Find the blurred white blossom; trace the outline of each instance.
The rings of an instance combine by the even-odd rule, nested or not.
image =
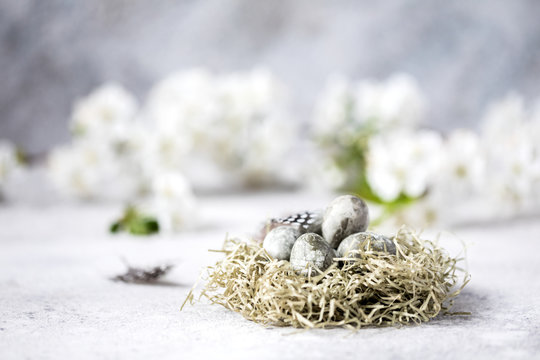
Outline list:
[[[99,176],[96,164],[101,164],[99,151],[96,152],[91,149],[86,149],[82,146],[72,145],[67,145],[53,149],[49,155],[48,162],[49,173],[52,181],[59,189],[63,193],[77,197],[88,198],[95,196],[98,191]]]
[[[144,175],[141,170],[142,168],[140,155],[147,146],[146,131],[137,117],[137,105],[134,97],[117,84],[105,84],[86,97],[78,101],[74,107],[71,122],[71,126],[74,136],[72,143],[54,149],[49,156],[49,174],[53,182],[62,194],[78,198],[88,199],[127,200],[138,195],[144,187]]]
[[[190,154],[191,146],[188,139],[177,138],[174,133],[166,133],[159,131],[148,131],[145,135],[142,148],[138,154],[140,163],[145,179],[150,179],[157,174],[168,171],[181,169],[185,167],[187,158]]]
[[[158,133],[176,136],[180,142],[184,143],[188,141],[195,143],[205,134],[217,114],[217,110],[213,101],[215,91],[215,83],[211,74],[201,68],[173,74],[158,82],[150,91],[145,106],[144,119],[149,122],[150,128],[156,129]]]
[[[221,170],[225,177],[229,176],[246,184],[264,184],[279,181],[285,153],[290,150],[295,139],[295,127],[290,124],[284,105],[285,96],[284,87],[266,70],[258,69],[245,73],[235,73],[221,76],[213,75],[200,69],[174,74],[158,83],[151,91],[145,109],[145,119],[150,126],[155,126],[159,135],[155,139],[156,163],[170,163],[172,169],[185,169],[194,157],[200,162],[206,160]]]
[[[423,188],[427,190],[426,196],[392,214],[391,222],[398,227],[402,222],[417,226],[425,226],[435,223],[448,223],[478,219],[487,220],[516,215],[529,210],[537,211],[540,207],[540,111],[528,108],[522,98],[514,93],[489,106],[483,119],[480,135],[470,130],[460,129],[452,131],[442,143],[442,154],[434,177],[428,182],[424,181],[427,177],[415,178],[417,189]],[[388,174],[401,174],[401,179],[408,179],[407,174],[418,174],[419,167],[423,162],[426,169],[431,168],[423,161],[407,162],[408,155],[415,145],[423,142],[407,141],[405,137],[394,140],[399,133],[398,131],[380,141],[374,136],[370,141],[367,174],[370,185],[379,196],[385,200],[393,199],[399,192],[409,195],[405,180],[398,186],[400,177]],[[395,159],[396,163],[389,166],[389,158]],[[472,216],[470,211],[479,211],[477,215]],[[396,156],[397,148],[401,148],[401,153]],[[396,152],[389,152],[393,147]],[[420,186],[429,183],[427,187]]]
[[[539,132],[535,130],[538,121],[532,112],[527,111],[523,99],[515,94],[511,94],[501,101],[490,106],[484,116],[482,130],[483,145],[486,156],[488,179],[486,190],[489,194],[489,198],[494,199],[518,208],[530,206],[534,203],[538,203],[540,199],[534,197],[537,193],[537,189],[540,184],[540,155],[539,150],[540,139]]]
[[[294,172],[287,155],[296,140],[296,127],[290,122],[285,105],[286,95],[284,87],[265,69],[216,76],[203,69],[194,69],[169,75],[151,89],[142,111],[138,111],[134,97],[117,84],[106,84],[79,101],[74,107],[71,124],[74,136],[73,143],[55,150],[50,159],[51,177],[61,190],[76,197],[93,198],[112,198],[108,190],[116,194],[113,198],[128,199],[150,188],[152,181],[162,173],[181,172],[196,180],[199,187],[211,184],[221,188],[233,185],[265,185],[291,179]]]
[[[381,199],[387,202],[395,201],[401,194],[413,198],[423,195],[432,184],[440,166],[442,139],[439,133],[423,130],[415,132],[394,132],[375,136],[370,139],[366,164],[366,174],[367,180],[373,192]]]
[[[496,142],[507,139],[515,134],[517,130],[522,129],[527,120],[527,113],[523,98],[513,92],[503,99],[493,103],[488,106],[482,120],[481,132],[484,140],[495,145]],[[514,142],[513,138],[511,141]]]
[[[356,121],[352,117],[352,110],[354,105],[353,101],[352,87],[348,81],[342,76],[333,76],[328,82],[315,106],[315,119],[314,128],[316,136],[328,136],[339,131],[345,131],[349,127],[354,127]]]
[[[454,199],[459,202],[464,196],[476,194],[480,191],[485,184],[485,158],[479,136],[471,130],[463,129],[457,129],[450,133],[443,146],[443,154],[439,174],[437,178],[436,188],[445,193],[448,200]]]
[[[293,180],[295,175],[292,171],[288,158],[293,158],[290,153],[292,149],[292,145],[297,141],[295,127],[288,123],[281,121],[275,121],[269,120],[251,127],[246,135],[243,146],[238,148],[236,156],[242,159],[239,169],[239,175],[247,185],[262,185],[274,182],[276,179]]]
[[[175,172],[170,172],[157,175],[152,184],[152,189],[146,211],[156,217],[160,226],[160,229],[166,232],[172,232],[188,228],[193,227],[197,220],[197,212],[196,201],[190,185],[186,178],[181,173]]]
[[[49,156],[48,163],[50,177],[61,193],[78,198],[91,199],[126,200],[136,195],[139,190],[140,184],[136,169],[131,167],[129,163],[125,161],[107,144],[102,142],[78,140],[68,145],[54,149]]]
[[[415,133],[425,114],[425,99],[414,78],[405,74],[394,74],[384,81],[364,80],[354,83],[338,76],[331,78],[315,108],[314,137],[331,168],[337,169],[342,178],[335,183],[350,191],[384,202],[392,202],[403,196],[415,198],[424,194],[431,180],[432,157],[427,155],[432,149],[422,151],[423,147],[429,147],[428,135]],[[313,177],[321,177],[314,171],[321,167],[314,167]],[[430,134],[429,139],[433,139],[436,135]],[[412,140],[416,135],[418,139]],[[439,143],[440,139],[434,142]]]
[[[317,193],[321,191],[328,192],[338,189],[344,185],[346,181],[346,175],[342,168],[337,166],[333,160],[324,154],[319,154],[317,159],[311,161],[309,165],[309,173],[306,177],[306,186]]]
[[[140,111],[134,97],[118,85],[110,84],[101,87],[75,104],[71,121],[74,141],[52,151],[49,158],[50,177],[62,192],[77,197],[143,202],[164,231],[175,231],[195,223],[196,202],[188,179],[201,188],[209,184],[224,188],[234,185],[257,186],[289,181],[309,167],[303,183],[319,188],[346,188],[379,203],[381,216],[400,208],[393,215],[396,224],[400,222],[418,226],[453,217],[464,209],[463,204],[472,199],[495,201],[510,212],[529,206],[540,207],[540,102],[534,107],[527,108],[522,98],[514,94],[490,106],[486,111],[480,133],[462,129],[453,131],[444,138],[440,133],[419,128],[425,113],[425,99],[415,80],[407,74],[396,74],[383,81],[365,80],[353,83],[342,77],[333,77],[315,107],[314,134],[318,143],[311,159],[298,162],[299,130],[287,112],[285,87],[265,69],[219,75],[213,74],[203,69],[193,69],[168,76],[152,88]],[[15,150],[0,142],[0,187],[15,163]]]
[[[131,126],[137,111],[137,103],[133,96],[120,86],[116,84],[105,84],[94,91],[86,97],[77,101],[74,107],[71,120],[71,128],[74,135],[79,137],[90,138],[98,138],[105,142],[110,138],[123,138],[126,131]]]
[[[379,232],[385,233],[391,233],[405,225],[420,230],[446,224],[447,218],[444,217],[448,215],[447,210],[438,199],[429,195],[417,200],[406,206],[399,207],[396,211],[389,213],[384,213],[384,207],[373,205],[370,206],[370,215],[373,208],[373,219],[376,219],[376,224],[374,225]],[[377,221],[377,215],[381,216],[379,221]]]
[[[406,74],[395,74],[384,82],[366,81],[358,84],[355,93],[355,109],[356,117],[362,121],[367,122],[372,121],[377,129],[398,129],[402,128],[409,129],[417,127],[422,119],[425,111],[425,100],[414,78]]]
[[[425,111],[425,99],[415,79],[406,74],[394,74],[385,81],[364,80],[357,83],[350,83],[342,77],[336,76],[331,79],[316,106],[315,123],[315,130],[317,135],[321,136],[358,131],[362,127],[379,131],[390,131],[416,128],[423,119]]]

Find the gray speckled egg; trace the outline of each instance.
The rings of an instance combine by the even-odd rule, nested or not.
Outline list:
[[[332,263],[335,256],[335,250],[331,248],[327,242],[319,235],[314,233],[307,233],[300,236],[295,243],[291,251],[290,262],[294,270],[305,276],[310,274],[314,275],[319,273],[315,269],[322,271],[326,270]]]
[[[338,247],[341,241],[348,236],[352,234],[365,231],[369,223],[369,217],[368,208],[365,202],[361,199],[355,196],[349,195],[344,195],[333,200],[326,210],[323,218],[322,229],[323,237],[334,249]]]
[[[268,253],[272,257],[279,260],[289,260],[292,248],[296,240],[301,234],[300,229],[296,226],[280,226],[271,230],[264,238],[263,247]]]
[[[395,256],[396,252],[396,248],[394,242],[390,239],[382,235],[370,232],[361,232],[349,236],[342,241],[337,250],[338,257],[346,257],[348,252],[352,250],[368,250],[368,242],[369,244],[369,250],[376,251],[387,252]],[[360,254],[354,254],[354,257],[360,257]]]

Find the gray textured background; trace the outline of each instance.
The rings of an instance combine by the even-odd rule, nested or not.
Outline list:
[[[499,0],[465,1],[295,1],[211,0],[207,1],[133,0],[96,0],[92,1],[58,0],[0,0],[0,138],[11,139],[33,153],[45,151],[54,144],[69,139],[66,125],[73,100],[88,93],[91,89],[108,80],[118,81],[142,98],[154,81],[175,70],[198,66],[206,66],[217,71],[247,69],[257,64],[265,64],[291,87],[294,109],[300,121],[308,122],[313,100],[330,73],[340,72],[354,78],[387,76],[396,71],[406,71],[417,77],[431,104],[429,125],[442,130],[462,125],[475,126],[484,106],[490,101],[505,95],[510,89],[521,92],[530,98],[540,95],[540,2]]]

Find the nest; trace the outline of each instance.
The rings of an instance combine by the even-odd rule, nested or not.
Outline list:
[[[396,246],[396,256],[380,252],[359,250],[357,254],[349,253],[347,258],[336,259],[333,265],[322,273],[307,277],[297,274],[287,261],[278,261],[271,258],[259,244],[242,242],[236,239],[226,239],[224,247],[225,258],[207,269],[207,280],[200,294],[212,303],[221,305],[242,315],[247,319],[266,325],[306,328],[344,327],[354,329],[369,326],[384,326],[427,322],[441,313],[448,313],[453,301],[469,280],[468,274],[457,266],[459,259],[450,256],[433,242],[421,239],[410,229],[402,228],[393,239]],[[193,289],[186,300],[192,303],[194,299]]]

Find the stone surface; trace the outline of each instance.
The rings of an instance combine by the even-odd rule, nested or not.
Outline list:
[[[283,226],[279,226],[271,230],[265,237],[263,244],[264,249],[275,259],[282,260],[289,260],[292,248],[296,240],[300,235],[300,231],[298,227],[294,226],[289,226],[285,225]]]
[[[306,233],[299,237],[292,248],[290,259],[291,266],[298,272],[305,276],[318,274],[320,272],[324,271],[332,264],[333,260],[336,255],[334,250],[329,245],[320,235],[313,233]]]
[[[456,300],[453,311],[471,311],[472,316],[441,316],[426,324],[397,328],[367,328],[357,332],[340,329],[298,331],[288,328],[264,327],[245,320],[242,316],[219,306],[200,303],[178,310],[197,278],[202,267],[213,263],[222,257],[221,253],[208,252],[208,249],[220,249],[226,232],[232,235],[254,230],[261,221],[272,215],[289,212],[291,203],[306,209],[323,208],[333,197],[285,193],[270,193],[201,198],[202,228],[172,236],[159,236],[148,238],[108,235],[106,228],[122,206],[90,204],[36,204],[0,205],[0,356],[1,360],[22,359],[236,359],[341,359],[358,358],[359,354],[369,354],[370,360],[387,359],[535,359],[540,352],[540,283],[537,278],[540,271],[540,223],[535,218],[493,223],[479,223],[452,229],[454,238],[441,237],[441,243],[454,255],[461,251],[461,239],[467,247],[467,269],[472,275],[471,282]],[[176,266],[164,280],[170,282],[168,286],[129,285],[110,281],[109,277],[125,271],[121,256],[134,266],[154,265],[172,261]],[[508,239],[520,239],[519,246],[509,246]],[[439,234],[439,230],[424,233],[426,237]]]
[[[394,255],[396,254],[396,247],[392,240],[382,235],[371,232],[363,232],[350,235],[341,242],[336,252],[339,257],[346,257],[349,251],[364,249],[362,250],[368,250],[368,242],[369,244],[369,250],[383,252],[387,252]],[[355,257],[360,257],[359,253],[351,255]]]
[[[343,195],[333,200],[325,211],[322,226],[323,237],[334,249],[338,247],[341,241],[346,237],[354,233],[365,231],[369,223],[369,212],[366,203],[361,199],[355,196],[349,195]]]

